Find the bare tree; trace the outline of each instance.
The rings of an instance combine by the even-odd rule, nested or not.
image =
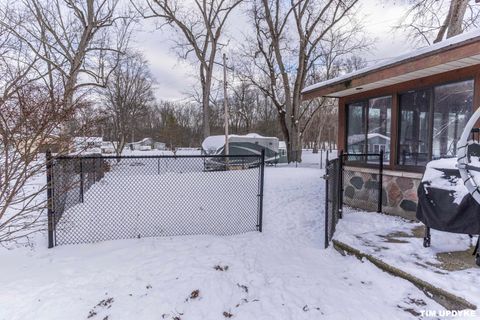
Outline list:
[[[468,0],[410,0],[405,2],[411,6],[402,18],[402,22],[398,27],[408,31],[412,39],[421,44],[429,44],[436,43],[459,34],[471,28],[478,28],[480,21],[479,17],[480,13],[480,8],[478,4]]]
[[[117,55],[115,64],[118,66],[114,71],[107,84],[106,89],[101,91],[105,102],[104,115],[111,124],[113,129],[112,136],[115,139],[114,146],[117,156],[121,154],[127,142],[127,137],[135,128],[136,123],[138,119],[147,114],[148,106],[154,99],[152,88],[153,80],[152,76],[149,70],[148,64],[142,55],[138,53],[123,55]]]
[[[249,133],[258,115],[258,106],[256,102],[258,91],[254,90],[253,85],[246,81],[242,81],[238,84],[230,85],[230,91],[232,95],[229,104],[230,108],[229,113],[229,119],[231,119],[231,126],[237,133],[241,133],[240,130],[244,131],[244,133]]]
[[[23,85],[6,101],[0,107],[0,200],[0,242],[17,239],[26,236],[46,226],[39,224],[42,210],[46,207],[46,201],[42,195],[47,185],[34,181],[39,179],[39,175],[44,173],[45,164],[39,154],[48,147],[57,146],[58,151],[62,151],[61,137],[58,133],[59,125],[69,118],[69,112],[62,107],[61,95],[54,96],[56,103],[52,103],[52,97],[46,87],[32,83]]]
[[[322,105],[310,121],[311,125],[304,131],[302,135],[304,144],[312,148],[315,154],[319,148],[324,149],[327,145],[331,150],[332,144],[336,144],[336,130],[338,122],[337,104],[335,99],[321,99]],[[343,74],[352,72],[367,66],[366,59],[356,55],[349,56],[344,59],[345,54],[340,44],[338,47],[332,46],[323,47],[324,55],[324,67],[313,74],[313,82],[324,79],[328,79]],[[339,37],[335,37],[335,40],[339,40]]]
[[[171,27],[181,35],[176,40],[176,48],[180,56],[184,59],[188,59],[190,55],[194,56],[193,62],[198,65],[200,82],[202,91],[203,125],[203,133],[204,139],[210,135],[210,114],[211,92],[213,75],[217,54],[226,44],[219,41],[223,38],[227,20],[233,11],[243,0],[194,0],[189,6],[185,1],[177,0],[146,0],[146,8],[141,8],[137,5],[137,10],[146,18],[161,18],[161,26],[166,25]]]
[[[256,0],[253,4],[252,12],[255,28],[256,38],[250,42],[256,44],[248,50],[250,58],[254,60],[254,67],[249,73],[249,79],[271,98],[277,110],[279,121],[287,147],[288,161],[301,161],[302,133],[308,129],[316,112],[321,108],[323,100],[313,100],[307,103],[301,103],[301,91],[307,82],[309,76],[314,74],[315,65],[320,63],[331,64],[339,57],[353,52],[366,46],[364,38],[361,34],[361,27],[353,18],[353,9],[358,0],[343,1],[339,0],[301,0],[297,1],[263,0]],[[326,50],[330,51],[330,56],[325,55]]]
[[[30,49],[31,54],[42,61],[43,81],[51,88],[57,87],[59,81],[63,89],[63,103],[70,107],[75,105],[74,99],[81,89],[97,86],[103,86],[110,73],[115,69],[115,65],[107,64],[107,56],[123,50],[128,41],[129,29],[132,19],[128,14],[119,13],[117,9],[118,0],[89,0],[83,1],[67,0],[40,1],[36,0],[26,0],[16,7],[16,14],[6,21],[0,22],[6,27]],[[123,37],[112,37],[111,30],[117,27],[117,33],[122,33]],[[121,32],[119,26],[124,26]],[[26,22],[18,23],[22,20]]]
[[[42,195],[46,185],[35,181],[37,176],[45,171],[45,162],[40,155],[48,147],[55,147],[59,153],[68,151],[68,145],[63,142],[65,130],[77,111],[84,106],[85,94],[91,86],[102,86],[115,66],[107,64],[105,58],[112,53],[118,54],[125,43],[117,42],[112,44],[112,39],[127,39],[129,24],[124,16],[116,15],[116,1],[105,0],[101,1],[93,0],[80,1],[69,0],[41,1],[25,0],[25,1],[0,7],[0,97],[0,242],[16,239],[27,236],[32,232],[38,231],[38,220],[47,203]],[[108,32],[115,27],[120,27],[117,22],[123,23],[124,36],[119,38],[109,36]]]
[[[6,46],[17,50],[5,50],[0,59],[0,71],[3,75],[0,84],[0,243],[27,237],[45,226],[40,219],[42,210],[46,204],[42,194],[47,186],[43,183],[35,182],[35,178],[44,172],[45,164],[39,156],[40,152],[45,150],[46,146],[57,146],[60,152],[62,138],[59,134],[60,126],[69,119],[70,111],[63,107],[61,90],[53,90],[38,80],[38,75],[35,70],[38,59],[27,60],[21,49],[15,46],[19,43],[6,32],[11,41],[0,43],[0,51]]]

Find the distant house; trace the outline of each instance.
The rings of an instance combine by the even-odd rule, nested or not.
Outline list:
[[[96,149],[100,150],[102,146],[103,141],[103,137],[74,137],[73,142],[73,146],[74,152],[91,151],[92,149]]]
[[[474,30],[373,66],[345,75],[306,87],[302,92],[303,100],[324,97],[338,98],[338,149],[350,153],[359,153],[384,151],[385,168],[383,177],[384,197],[383,211],[414,219],[417,200],[416,190],[420,182],[427,162],[433,159],[457,156],[457,143],[466,123],[475,110],[480,106],[480,30]],[[373,164],[366,160],[347,163],[344,170],[353,174],[366,176],[370,175]]]
[[[385,153],[389,151],[390,137],[379,133],[368,133],[367,135],[361,134],[352,135],[348,137],[348,143],[350,146],[350,152],[359,153],[378,153],[382,150],[384,152],[386,159],[390,156],[385,154]],[[365,144],[365,140],[367,141]]]
[[[17,141],[15,145],[16,149],[23,157],[30,156],[36,153],[44,153],[48,150],[54,153],[58,153],[67,150],[69,146],[67,141],[63,138],[58,135],[54,134],[49,134],[49,135],[32,138],[28,138],[21,136],[16,137]]]
[[[115,153],[116,146],[118,143],[119,142],[103,141],[101,145],[101,150],[102,154],[111,154]]]

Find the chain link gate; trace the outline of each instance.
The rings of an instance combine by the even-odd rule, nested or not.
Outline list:
[[[342,205],[340,191],[341,171],[340,167],[342,162],[337,158],[326,162],[325,173],[324,177],[325,181],[325,248],[327,248],[334,235],[336,225],[342,214]]]
[[[222,156],[192,155],[164,156],[61,156],[53,157],[47,155],[48,212],[49,224],[49,247],[66,244],[88,243],[107,240],[163,236],[210,234],[219,235],[230,235],[253,231],[262,231],[263,189],[265,158],[263,151],[261,155]]]
[[[383,199],[383,161],[384,155],[382,151],[377,154],[349,154],[339,153],[338,158],[327,161],[324,178],[325,180],[325,248],[327,248],[333,237],[338,222],[342,217],[345,212],[366,211],[372,211],[381,212]],[[355,165],[359,168],[368,167],[368,170],[355,170]]]

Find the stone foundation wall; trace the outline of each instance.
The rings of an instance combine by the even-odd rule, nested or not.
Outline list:
[[[417,189],[421,181],[421,174],[385,170],[383,174],[382,203],[382,211],[386,213],[401,216],[408,219],[415,219],[415,212],[418,201],[417,194]],[[372,211],[377,211],[378,195],[378,171],[370,168],[344,167],[344,203],[357,208]]]

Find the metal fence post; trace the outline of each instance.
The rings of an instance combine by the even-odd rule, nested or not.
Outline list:
[[[262,149],[261,154],[260,178],[259,203],[259,207],[258,228],[259,232],[262,232],[263,226],[263,199],[264,193],[263,195],[264,183],[264,179],[265,159],[265,149]]]
[[[328,220],[329,212],[328,206],[329,192],[329,178],[330,180],[329,173],[329,165],[327,160],[326,164],[325,169],[325,196],[325,244],[324,244],[326,249],[327,248],[329,244],[329,239],[328,235],[329,229],[328,223],[329,219]]]
[[[343,179],[344,175],[343,173],[344,161],[344,157],[343,150],[340,150],[339,157],[338,155],[339,163],[339,167],[338,165],[339,170],[338,175],[338,195],[337,193],[338,201],[338,210],[339,218],[343,218],[343,183],[344,185]]]
[[[380,213],[382,212],[383,192],[383,165],[384,151],[380,149],[379,169],[378,186],[379,197],[378,198],[378,205],[377,212]]]
[[[98,180],[97,179],[97,163],[95,158],[93,158],[93,168],[94,182],[95,184]],[[91,170],[89,167],[89,171]]]
[[[82,204],[84,201],[84,177],[83,164],[83,160],[80,156],[80,200]]]
[[[54,224],[53,201],[53,195],[52,176],[53,172],[52,156],[51,151],[49,148],[46,153],[46,163],[47,185],[47,212],[48,234],[48,248],[54,247]]]
[[[323,150],[320,149],[320,169],[324,168],[323,167],[322,159],[323,160],[322,158],[323,154]]]

